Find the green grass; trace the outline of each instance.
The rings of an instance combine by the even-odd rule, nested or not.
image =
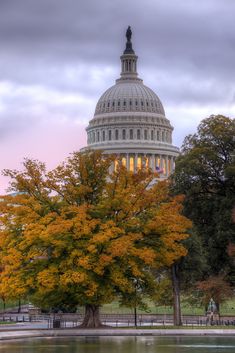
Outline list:
[[[104,305],[101,310],[102,313],[113,314],[119,313],[120,314],[129,314],[127,313],[133,314],[133,309],[125,307],[120,307],[118,303],[119,302],[112,302],[112,303]],[[181,305],[182,314],[185,315],[203,315],[205,314],[204,309],[203,307],[199,307],[190,305],[184,302]],[[149,309],[147,313],[157,314],[172,314],[173,312],[173,308],[169,306],[163,307],[165,306],[157,306],[152,302],[148,302]],[[235,298],[234,298],[230,300],[221,305],[220,312],[221,315],[234,315],[235,317]],[[146,313],[145,311],[142,311],[138,309],[139,314],[144,313],[142,314]]]
[[[11,300],[13,301],[7,301],[5,304],[5,309],[12,308],[18,308],[19,303],[18,299],[17,301],[15,300]],[[0,309],[1,311],[4,310],[4,304],[2,300],[0,300]],[[21,305],[24,305],[28,303],[28,302],[23,301],[22,300]]]
[[[15,322],[10,322],[4,321],[0,321],[0,325],[11,325],[17,323]]]
[[[125,307],[120,307],[118,301],[111,302],[113,303],[103,305],[101,309],[101,313],[114,314],[118,313],[121,314],[133,314],[133,309]],[[149,301],[148,304],[149,308],[147,312],[137,309],[139,314],[143,313],[162,314],[173,314],[173,308],[169,306],[163,307],[165,306],[157,306],[152,302]],[[181,307],[183,315],[204,315],[204,308],[190,305],[188,303],[182,302]],[[221,315],[235,315],[235,298],[234,298],[227,301],[221,305],[220,312]],[[6,303],[6,308],[18,308],[18,301],[10,301]],[[0,301],[0,310],[3,310],[3,303],[4,302]],[[22,305],[24,304],[26,303],[22,303]]]

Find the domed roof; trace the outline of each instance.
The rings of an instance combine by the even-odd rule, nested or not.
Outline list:
[[[157,166],[163,169],[166,177],[173,169],[174,158],[179,154],[178,148],[172,145],[172,136],[173,126],[171,126],[170,121],[166,118],[163,106],[159,98],[154,91],[143,84],[143,80],[138,78],[137,67],[137,56],[132,47],[131,36],[132,34],[130,25],[126,32],[126,47],[121,57],[121,73],[115,84],[103,93],[97,103],[94,116],[90,121],[86,130],[88,147],[82,150],[89,151],[90,149],[101,150],[106,154],[113,154],[122,158],[122,162],[128,170],[135,171],[143,165],[150,167],[154,170]]]
[[[101,114],[108,113],[125,112],[129,111],[150,112],[159,114],[165,116],[164,108],[159,98],[151,89],[144,85],[140,79],[119,79],[115,85],[106,90],[100,98],[96,106],[95,116]]]

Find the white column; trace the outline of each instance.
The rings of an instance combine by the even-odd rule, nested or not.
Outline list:
[[[174,171],[174,166],[173,157],[172,155],[170,159],[171,167],[171,173],[175,172]]]
[[[128,153],[126,155],[126,168],[129,172],[130,168],[130,157]]]
[[[160,155],[160,169],[164,170],[163,157],[163,155]],[[160,176],[163,176],[164,174],[165,173],[161,173]]]
[[[150,166],[153,172],[157,171],[156,170],[155,161],[155,156],[152,154],[150,158]]]
[[[168,156],[165,157],[166,169],[166,175],[168,178],[169,174],[168,161]]]
[[[138,170],[137,169],[137,161],[138,155],[139,154],[135,153],[134,158],[134,171]]]

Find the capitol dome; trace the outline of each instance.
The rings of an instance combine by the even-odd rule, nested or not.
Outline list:
[[[121,73],[115,84],[103,93],[97,103],[94,116],[87,128],[87,140],[88,146],[81,150],[94,149],[100,149],[106,154],[114,154],[118,156],[129,170],[134,171],[144,165],[158,171],[163,178],[168,177],[174,168],[174,160],[178,156],[179,152],[178,148],[172,145],[172,134],[173,128],[167,118],[162,104],[155,92],[143,84],[143,80],[138,77],[137,68],[137,57],[132,47],[131,36],[131,30],[129,26],[126,34],[127,40],[125,49],[121,58]]]
[[[153,112],[165,116],[164,108],[160,100],[156,94],[149,88],[142,83],[142,80],[117,80],[117,83],[104,92],[96,105],[95,116],[101,114],[112,112],[130,112],[134,111],[147,112]]]

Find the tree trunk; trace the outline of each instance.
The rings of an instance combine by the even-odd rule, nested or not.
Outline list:
[[[174,325],[176,326],[180,326],[182,325],[181,314],[180,295],[179,274],[178,276],[178,264],[174,264],[171,269],[172,276],[173,294],[173,307]]]
[[[21,313],[21,299],[19,299],[18,304],[18,313]]]
[[[82,324],[78,327],[85,328],[99,328],[103,326],[100,320],[100,317],[99,306],[87,304],[85,307],[85,315]]]

